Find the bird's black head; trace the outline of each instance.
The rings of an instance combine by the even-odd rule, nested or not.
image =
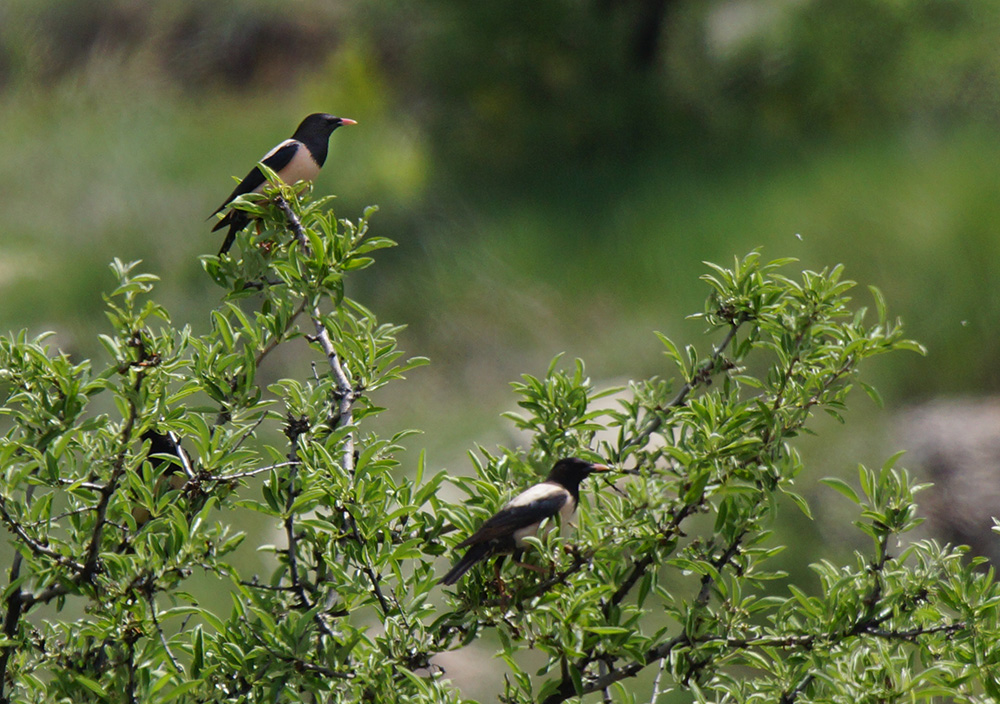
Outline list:
[[[324,113],[316,113],[308,116],[302,121],[294,133],[293,138],[306,143],[310,140],[316,139],[327,140],[334,130],[343,125],[351,125],[358,124],[354,120],[338,117]]]
[[[557,483],[571,491],[575,495],[581,481],[592,473],[610,471],[610,468],[605,465],[592,463],[575,457],[560,459],[550,471],[546,481]]]

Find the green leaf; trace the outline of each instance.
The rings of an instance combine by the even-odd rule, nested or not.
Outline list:
[[[841,479],[833,477],[828,477],[820,479],[820,482],[839,492],[856,504],[861,504],[861,499],[852,487]]]
[[[617,635],[628,634],[632,632],[631,629],[621,627],[605,626],[587,626],[582,630],[599,635]]]
[[[97,694],[101,697],[106,699],[108,696],[105,690],[98,682],[94,680],[79,674],[73,674],[73,680],[82,685],[89,690]]]
[[[791,491],[783,490],[784,495],[788,497],[805,516],[811,520],[813,518],[810,507],[806,499],[799,494]]]
[[[176,687],[168,691],[159,701],[168,702],[179,698],[201,686],[204,683],[199,679],[193,679],[182,683]]]

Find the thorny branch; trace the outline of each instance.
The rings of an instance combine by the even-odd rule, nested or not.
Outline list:
[[[353,422],[353,407],[357,395],[345,371],[339,355],[336,350],[318,305],[314,303],[310,314],[316,333],[315,337],[327,358],[336,387],[336,395],[338,402],[337,427],[350,426]],[[312,253],[302,223],[284,198],[278,197],[276,203],[285,215],[288,225],[305,254]],[[372,587],[372,591],[378,601],[384,615],[388,616],[391,611],[389,604],[382,590],[379,576],[365,558],[361,567]],[[354,473],[355,451],[354,433],[350,432],[345,438],[342,454],[342,469],[353,477]],[[358,543],[359,549],[364,550],[364,546],[355,521],[349,510],[345,509],[344,513],[353,535]],[[405,622],[407,618],[400,607],[399,612]]]
[[[336,386],[336,393],[339,401],[338,416],[338,427],[350,426],[353,422],[353,405],[356,398],[356,394],[343,366],[329,333],[318,305],[313,304],[310,314],[316,333],[316,338],[327,358]],[[311,253],[307,237],[298,217],[284,198],[278,197],[276,203],[285,215],[289,226],[304,252]],[[353,475],[355,446],[353,433],[349,433],[345,439],[342,457],[343,470]]]

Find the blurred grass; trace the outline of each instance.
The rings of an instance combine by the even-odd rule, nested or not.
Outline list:
[[[994,131],[967,127],[931,141],[889,135],[863,143],[822,145],[779,157],[737,153],[726,163],[707,164],[680,157],[648,162],[619,177],[628,183],[605,189],[606,177],[596,177],[563,202],[528,197],[517,203],[478,202],[460,222],[439,224],[436,232],[425,234],[433,251],[429,258],[440,305],[480,292],[482,303],[496,305],[489,320],[496,321],[507,310],[523,324],[532,318],[540,330],[521,330],[515,337],[533,334],[541,341],[554,334],[576,348],[582,345],[610,364],[621,356],[620,336],[651,323],[672,332],[683,314],[700,310],[706,289],[695,281],[704,270],[702,260],[726,262],[760,245],[768,257],[796,256],[802,267],[818,268],[844,262],[849,278],[882,288],[894,314],[903,316],[910,333],[931,347],[928,358],[900,356],[879,375],[890,399],[912,401],[943,392],[960,393],[994,391],[999,387],[995,368],[996,351],[989,342],[1000,332],[1000,300],[987,282],[998,280],[1000,205],[995,196],[998,149]],[[527,292],[535,306],[518,308],[517,297]],[[863,286],[856,292],[859,303],[870,304],[872,299]],[[496,290],[509,292],[505,302],[489,296]],[[419,316],[419,306],[402,310],[405,317]],[[454,306],[459,316],[469,303],[464,299]],[[627,363],[609,373],[621,373],[636,366]]]

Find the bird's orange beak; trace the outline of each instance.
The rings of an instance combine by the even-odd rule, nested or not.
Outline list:
[[[600,464],[591,464],[591,472],[605,472],[612,471],[612,468],[606,465]]]
[[[356,121],[348,118],[341,118],[340,120],[340,124],[343,125],[356,125],[357,123]]]

